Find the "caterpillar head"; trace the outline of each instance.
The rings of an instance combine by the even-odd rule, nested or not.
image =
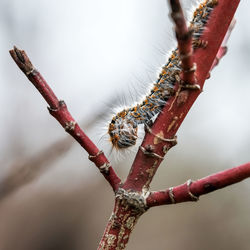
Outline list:
[[[132,120],[127,119],[126,116],[126,111],[121,111],[123,112],[118,113],[112,120],[108,128],[108,132],[110,136],[110,140],[112,144],[116,149],[120,149],[127,148],[136,144],[137,137],[137,129],[138,131],[137,123]]]

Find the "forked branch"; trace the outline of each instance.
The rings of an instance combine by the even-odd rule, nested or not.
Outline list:
[[[59,122],[68,133],[72,135],[89,154],[89,159],[93,161],[110,184],[115,192],[116,196],[114,210],[105,230],[98,249],[106,249],[113,250],[124,249],[135,224],[139,218],[148,208],[159,205],[197,200],[199,196],[237,182],[249,177],[250,173],[250,163],[228,170],[213,175],[194,182],[189,181],[186,183],[176,187],[167,189],[166,191],[152,192],[149,191],[149,186],[159,166],[168,150],[176,143],[176,133],[199,94],[209,73],[210,69],[214,67],[216,60],[221,58],[225,52],[224,48],[221,44],[226,34],[234,14],[239,3],[239,0],[232,1],[226,0],[218,0],[205,1],[207,7],[217,4],[214,8],[206,24],[204,31],[199,39],[207,45],[192,49],[192,41],[191,30],[188,29],[178,0],[171,0],[172,11],[172,15],[176,25],[176,31],[182,70],[181,81],[176,80],[176,91],[175,95],[169,98],[161,113],[158,116],[152,127],[145,125],[146,135],[139,149],[126,181],[123,185],[120,179],[116,174],[102,151],[100,151],[84,133],[72,117],[63,101],[59,101],[51,89],[41,75],[33,66],[25,52],[15,48],[9,52],[12,57],[20,68],[39,91],[42,95],[49,105],[49,111]],[[183,80],[188,86],[183,92]],[[199,89],[190,86],[198,83]],[[196,63],[197,68],[194,72],[194,63]]]

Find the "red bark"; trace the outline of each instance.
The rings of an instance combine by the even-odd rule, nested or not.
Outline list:
[[[146,210],[145,201],[146,201],[144,197],[139,197],[139,195],[135,193],[131,195],[127,192],[121,189],[116,195],[115,205],[111,216],[106,227],[101,241],[100,241],[98,249],[100,250],[104,249],[113,250],[124,249],[127,243],[128,243],[129,237],[135,225],[140,217]]]

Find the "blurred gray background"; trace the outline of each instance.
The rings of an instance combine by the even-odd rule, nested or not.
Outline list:
[[[112,107],[140,99],[140,95],[146,94],[149,84],[155,81],[160,67],[166,60],[166,53],[175,46],[172,25],[168,16],[169,10],[165,0],[74,0],[70,1],[28,0],[0,0],[0,103],[1,107],[0,144],[0,250],[65,250],[96,249],[113,206],[113,195],[109,187],[97,170],[87,159],[87,155],[78,144],[66,136],[62,128],[48,113],[45,102],[16,66],[7,52],[14,45],[26,50],[32,61],[49,83],[59,98],[64,99],[76,120],[80,121],[89,136],[109,154],[109,145],[102,144],[101,136],[105,134],[105,124],[110,120]],[[250,36],[249,21],[250,5],[248,1],[242,1],[236,14],[237,23],[228,44],[230,50],[213,71],[211,77],[205,84],[204,91],[200,96],[178,132],[178,145],[172,149],[158,171],[152,184],[152,189],[162,189],[183,183],[188,179],[196,179],[249,161],[250,135],[250,98]],[[250,179],[238,184],[205,196],[197,203],[190,203],[155,208],[146,213],[140,220],[133,233],[127,249],[148,250],[154,249],[163,250],[237,249],[244,250],[250,249],[249,237],[250,233],[249,199]],[[137,149],[125,159],[111,155],[112,164],[123,178],[125,178]],[[187,0],[182,2],[187,15],[191,11],[194,1]]]

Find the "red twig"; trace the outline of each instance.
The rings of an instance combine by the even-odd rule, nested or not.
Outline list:
[[[199,196],[206,194],[236,183],[250,177],[250,162],[237,167],[233,168],[214,174],[192,182],[188,181],[187,183],[168,189],[164,191],[151,192],[147,199],[147,206],[150,207],[168,204],[179,203],[189,201],[197,201]]]
[[[146,154],[141,150],[139,150],[134,161],[128,177],[123,187],[125,189],[130,189],[140,191],[144,188],[148,187],[155,173],[165,154],[173,145],[173,143],[160,140],[159,137],[168,138],[174,138],[177,131],[200,92],[200,91],[189,89],[187,94],[180,92],[177,97],[171,98],[165,106],[163,110],[157,118],[150,132],[146,134],[142,144],[142,147],[152,154]],[[196,73],[197,81],[202,89],[205,81],[214,61],[226,33],[239,3],[239,0],[232,1],[226,0],[220,0],[218,4],[212,12],[205,29],[200,39],[207,41],[207,47],[194,50],[194,59],[197,65],[197,69]]]
[[[196,82],[195,72],[196,70],[196,66],[194,63],[193,57],[192,38],[192,30],[189,30],[188,26],[187,25],[179,0],[170,0],[170,4],[172,11],[171,16],[175,23],[175,28],[176,36],[178,44],[179,56],[180,56],[182,69],[181,79],[183,82],[183,84],[195,84]]]
[[[64,101],[60,101],[56,96],[40,73],[34,68],[25,51],[17,49],[15,46],[14,49],[10,51],[11,56],[22,71],[38,90],[49,105],[49,111],[51,115],[55,118],[70,135],[76,139],[83,148],[87,151],[89,155],[89,159],[94,162],[108,182],[109,182],[114,191],[116,191],[121,181],[108,161],[103,152],[98,149],[95,145],[86,135],[75,121],[69,112],[66,105]]]

